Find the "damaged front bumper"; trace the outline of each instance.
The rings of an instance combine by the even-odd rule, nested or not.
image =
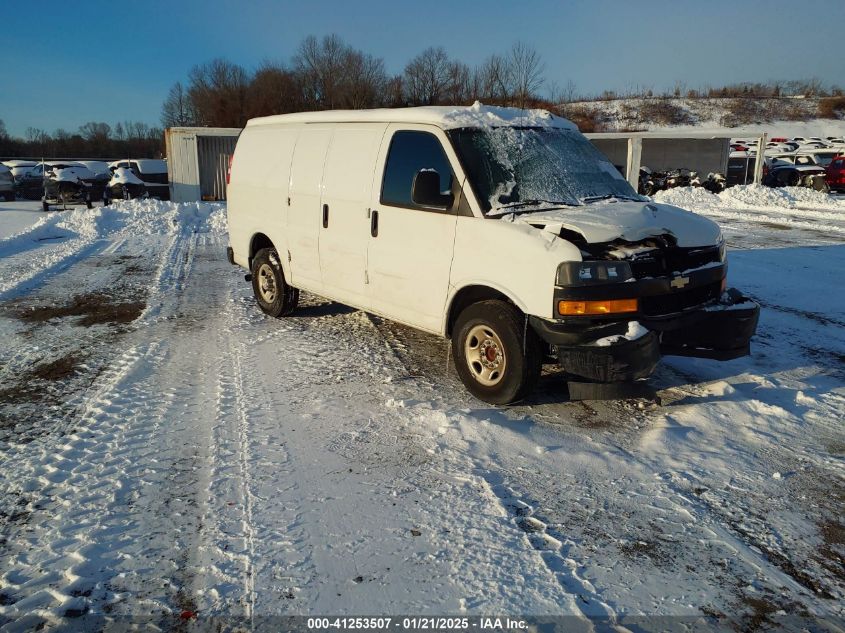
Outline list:
[[[529,322],[538,336],[551,346],[562,369],[570,374],[598,382],[629,382],[646,378],[652,374],[661,357],[668,355],[687,356],[723,360],[733,359],[750,354],[750,340],[756,331],[760,306],[734,288],[722,293],[719,299],[702,306],[677,314],[654,317],[638,315],[611,320],[603,319],[584,319],[573,326],[572,319],[562,322],[551,321],[529,316]]]

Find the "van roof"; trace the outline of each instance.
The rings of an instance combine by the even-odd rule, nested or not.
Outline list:
[[[443,129],[450,129],[470,127],[541,127],[577,130],[576,126],[568,120],[552,114],[546,110],[536,109],[532,110],[484,105],[477,101],[471,106],[430,106],[357,110],[334,110],[277,115],[252,119],[247,123],[247,127],[285,123],[387,122],[432,124]]]

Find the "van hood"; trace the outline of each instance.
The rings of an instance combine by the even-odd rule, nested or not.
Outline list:
[[[590,203],[583,206],[533,212],[512,216],[512,221],[527,224],[559,236],[562,229],[580,233],[588,243],[605,243],[620,239],[630,242],[637,242],[652,236],[667,235],[673,236],[678,246],[685,247],[712,246],[721,239],[721,231],[717,224],[704,217],[671,205],[649,202],[607,200]]]

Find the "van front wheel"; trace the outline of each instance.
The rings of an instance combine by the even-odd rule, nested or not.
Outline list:
[[[455,325],[451,342],[457,372],[468,390],[479,399],[492,404],[508,404],[524,398],[535,386],[539,377],[542,363],[540,342],[533,330],[527,325],[525,316],[513,305],[499,300],[487,300],[470,305],[460,314]]]
[[[298,304],[299,296],[299,290],[290,286],[286,283],[279,259],[275,249],[269,249],[265,248],[258,251],[252,261],[252,285],[254,294],[259,307],[265,313],[276,318],[290,315]]]

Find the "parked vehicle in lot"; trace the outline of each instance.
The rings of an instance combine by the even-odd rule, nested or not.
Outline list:
[[[812,188],[818,191],[827,192],[831,190],[825,180],[825,169],[817,165],[775,165],[770,168],[763,179],[763,184],[772,187],[796,186]]]
[[[95,175],[85,167],[79,164],[55,164],[44,170],[42,205],[43,211],[48,212],[52,206],[59,206],[63,208],[84,203],[87,208],[92,208],[92,182]]]
[[[23,198],[31,200],[44,200],[46,191],[48,201],[54,204],[74,204],[88,200],[93,201],[102,191],[94,175],[87,167],[76,161],[65,161],[60,160],[38,163],[23,175],[18,182],[18,191]],[[78,199],[70,195],[72,190],[78,192],[82,197]],[[56,180],[57,175],[67,180]],[[68,170],[60,174],[58,170]],[[58,182],[65,183],[59,186]]]
[[[143,184],[148,195],[163,200],[169,200],[170,196],[167,164],[165,160],[155,159],[128,159],[111,162],[109,166],[112,171],[120,167],[130,169]]]
[[[106,189],[105,198],[107,202],[112,199],[134,199],[148,195],[144,182],[130,169],[125,167],[117,167],[114,171]]]
[[[434,107],[280,115],[250,120],[240,136],[232,163],[228,191],[229,261],[248,269],[258,307],[276,318],[294,312],[302,289],[450,339],[456,369],[467,388],[480,399],[500,405],[528,395],[544,362],[557,362],[565,372],[586,381],[625,382],[648,377],[664,353],[724,359],[747,355],[760,308],[737,291],[726,291],[726,251],[720,228],[712,221],[676,207],[654,203],[638,195],[616,169],[570,122],[545,112],[476,106],[466,108]]]
[[[15,187],[14,178],[11,171],[7,166],[0,164],[0,194],[4,199],[6,201],[14,201],[16,196],[15,193]]]
[[[23,176],[37,164],[36,162],[24,160],[10,160],[3,163],[11,172],[14,180],[17,186]]]
[[[745,152],[732,152],[728,157],[727,172],[725,175],[725,186],[731,186],[749,184],[753,182],[756,156]]]
[[[825,178],[829,188],[833,191],[845,191],[845,156],[836,157],[826,168],[825,173]]]
[[[800,157],[809,156],[814,163],[826,167],[835,158],[842,155],[845,153],[845,149],[841,148],[823,148],[825,149],[802,150],[796,154],[796,164],[801,164],[799,161]]]

